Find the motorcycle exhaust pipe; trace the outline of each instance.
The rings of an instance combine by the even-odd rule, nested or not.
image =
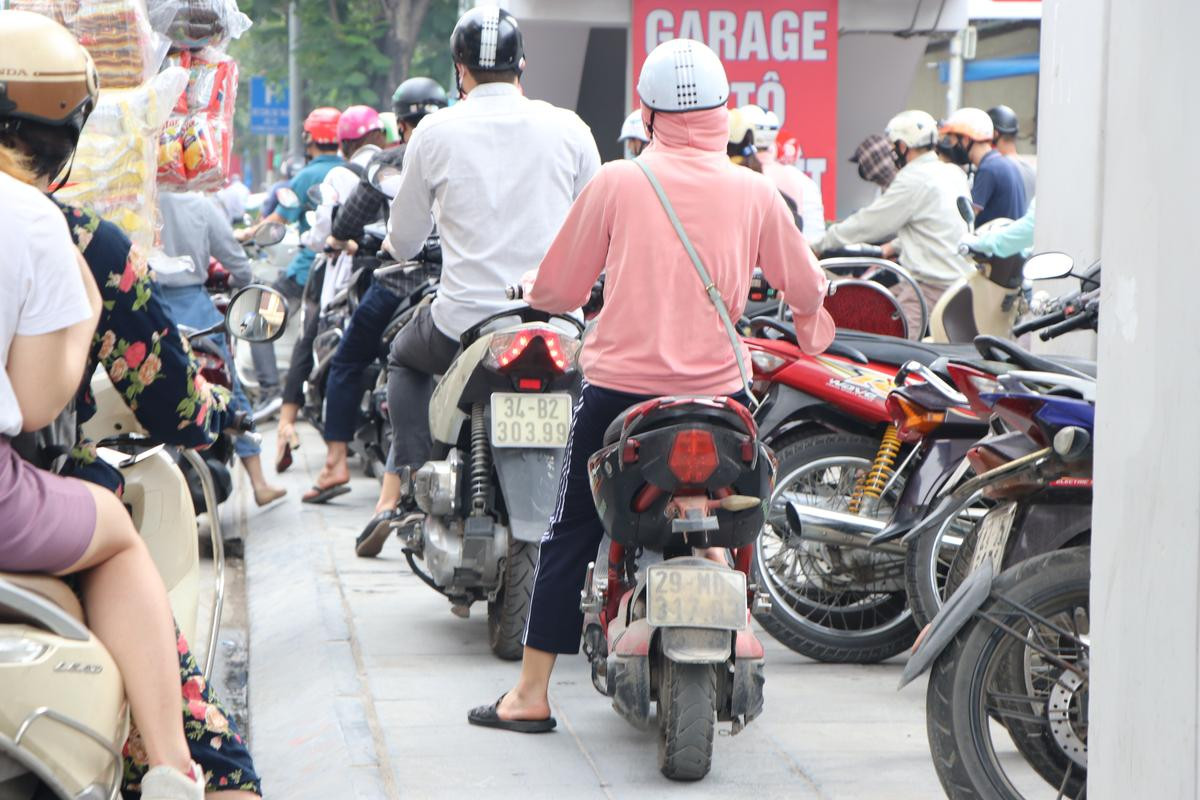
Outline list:
[[[871,546],[871,538],[886,528],[886,521],[872,519],[852,514],[809,506],[792,502],[787,504],[786,515],[792,533],[802,539],[830,545],[859,548],[870,548],[877,551],[902,554],[907,550],[903,544],[887,543]]]

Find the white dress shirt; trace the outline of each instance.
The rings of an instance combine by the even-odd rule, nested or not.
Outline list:
[[[477,86],[466,99],[423,118],[408,142],[399,188],[391,206],[389,245],[398,258],[417,255],[432,229],[430,210],[434,212],[443,252],[442,280],[431,310],[435,324],[444,334],[456,338],[483,318],[515,306],[505,298],[505,287],[518,284],[524,272],[537,268],[576,198],[599,167],[599,155],[590,130],[574,112],[524,97],[513,84],[494,83]]]
[[[873,202],[842,221],[829,226],[821,239],[814,241],[813,246],[818,252],[856,243],[875,242],[895,233],[900,251],[899,262],[919,280],[940,287],[947,286],[971,270],[958,252],[958,246],[967,232],[967,225],[957,209],[957,198],[971,196],[965,172],[958,167],[940,161],[934,153],[928,152],[918,157],[902,168],[887,189]]]
[[[323,202],[316,207],[313,225],[306,234],[304,244],[318,254],[324,250],[326,240],[332,229],[333,214],[337,207],[346,201],[360,183],[361,177],[343,165],[338,165],[329,170],[321,183],[334,191],[327,202]],[[345,252],[334,255],[330,253],[320,299],[320,306],[323,310],[343,287],[348,284],[353,272],[353,256]],[[374,145],[365,145],[356,151],[349,161],[364,170],[381,149]]]

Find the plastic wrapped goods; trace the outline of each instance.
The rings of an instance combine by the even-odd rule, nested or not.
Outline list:
[[[174,112],[164,129],[159,142],[158,178],[161,187],[168,190],[214,190],[223,186],[228,173],[232,150],[233,118],[238,78],[236,62],[219,51],[209,48],[193,53],[185,51],[172,57],[174,63],[187,70],[188,84],[175,103]]]
[[[160,133],[188,79],[187,70],[173,67],[165,70],[137,89],[102,90],[98,104],[84,128],[68,183],[55,195],[65,203],[87,207],[121,227],[132,240],[148,252],[154,242],[156,171]]]
[[[0,7],[31,11],[54,19],[71,31],[92,56],[98,70],[101,88],[137,88],[157,72],[169,46],[168,40],[152,30],[144,0],[6,0],[0,0]]]
[[[232,39],[240,37],[251,25],[249,18],[239,10],[236,0],[148,0],[149,14],[153,28],[170,39],[175,46],[186,49],[194,49],[208,46],[222,48]]]

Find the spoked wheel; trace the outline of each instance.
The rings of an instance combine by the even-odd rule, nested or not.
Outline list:
[[[659,729],[659,767],[664,776],[673,780],[692,781],[702,779],[710,770],[715,729],[717,693],[715,668],[710,664],[682,664],[663,657],[658,691],[657,714]]]
[[[960,568],[969,567],[971,555],[967,553],[965,560],[957,557],[966,542],[972,541],[977,524],[986,512],[988,505],[980,498],[955,516],[950,518],[937,530],[925,531],[910,544],[906,554],[905,579],[909,601],[917,628],[923,627],[935,617],[945,602],[967,575],[954,573],[956,560]]]
[[[488,603],[488,620],[489,642],[492,650],[499,658],[507,660],[521,659],[523,646],[521,641],[529,609],[538,557],[538,545],[514,540],[510,536],[503,574],[503,583],[495,600]]]
[[[1072,548],[1034,557],[1002,573],[994,582],[991,598],[934,664],[927,692],[928,734],[937,772],[949,798],[999,798],[1015,800],[1032,796],[1039,782],[1001,754],[1008,740],[1059,798],[1084,798],[1086,791],[1089,673],[1089,548]]]
[[[797,439],[777,450],[780,479],[773,494],[768,519],[755,550],[754,571],[758,586],[769,594],[772,610],[755,612],[756,619],[775,638],[793,650],[815,659],[832,662],[875,663],[908,649],[917,634],[909,609],[904,584],[905,556],[869,548],[866,536],[861,547],[831,545],[802,539],[792,533],[786,519],[786,502],[793,501],[806,505],[846,512],[857,482],[871,466],[878,442],[863,436],[829,433]],[[903,486],[898,479],[874,507],[874,518],[887,519]]]

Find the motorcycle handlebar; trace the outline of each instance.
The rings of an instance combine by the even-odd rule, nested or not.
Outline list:
[[[522,286],[518,285],[516,286],[510,286],[506,288],[506,298],[511,301],[523,299],[524,295],[524,291]]]
[[[233,413],[228,429],[238,433],[248,433],[254,431],[254,423],[252,415],[245,412],[240,411]]]
[[[1012,331],[1014,336],[1019,336],[1032,331],[1036,330],[1061,322],[1067,318],[1066,312],[1061,310],[1056,312],[1031,319],[1014,326]]]
[[[1090,306],[1062,322],[1051,326],[1041,332],[1038,336],[1042,341],[1046,341],[1073,330],[1090,326],[1096,318],[1094,307]]]

